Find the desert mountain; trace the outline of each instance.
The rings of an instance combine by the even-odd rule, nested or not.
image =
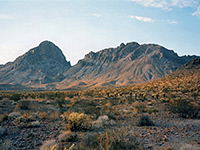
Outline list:
[[[19,84],[35,87],[44,87],[47,89],[71,89],[95,87],[101,87],[118,85],[120,86],[151,81],[158,79],[171,73],[181,66],[195,58],[200,58],[197,56],[179,56],[173,51],[156,44],[145,44],[141,45],[135,42],[124,44],[122,43],[119,47],[106,49],[96,52],[91,52],[85,56],[82,60],[79,60],[77,64],[71,67],[70,62],[67,62],[65,57],[60,49],[54,44],[48,41],[43,41],[39,46],[32,49],[23,55],[17,58],[14,62],[10,62],[4,65],[0,65],[0,83]]]
[[[79,61],[76,65],[72,67],[65,73],[66,79],[59,84],[58,88],[62,87],[67,87],[71,88],[76,87],[94,87],[116,85],[127,85],[129,84],[146,82],[155,80],[171,73],[184,64],[197,57],[198,56],[187,56],[179,57],[174,51],[170,50],[158,45],[154,44],[146,44],[140,45],[135,42],[130,42],[132,43],[122,44],[116,48],[111,48],[102,50],[98,52],[91,52],[85,56],[85,58]]]
[[[10,62],[4,65],[0,65],[0,82],[9,83],[28,85],[37,84],[42,84],[47,83],[56,82],[60,81],[64,79],[63,73],[65,72],[71,67],[70,62],[67,62],[65,57],[62,52],[57,46],[52,43],[48,41],[45,41],[41,43],[37,47],[33,48],[23,55],[17,58],[14,62]]]

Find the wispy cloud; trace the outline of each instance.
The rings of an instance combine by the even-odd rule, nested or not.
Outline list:
[[[3,14],[0,14],[0,19],[11,20],[15,19],[11,16]]]
[[[167,20],[168,24],[178,24],[178,21],[177,21],[173,19],[174,20]]]
[[[182,8],[185,7],[193,7],[197,5],[198,4],[198,0],[170,0],[168,5],[170,6],[168,7],[173,7],[173,6]]]
[[[200,5],[194,13],[192,13],[193,16],[197,16],[200,17]]]
[[[187,7],[191,7],[197,10],[193,13],[191,14],[194,16],[200,16],[200,1],[198,0],[131,0],[131,1],[144,6],[146,7],[150,7],[159,8],[166,10],[170,10],[169,11],[176,7],[181,8]]]
[[[135,2],[144,6],[149,7],[161,8],[165,8],[168,3],[166,0],[132,0],[130,1]]]
[[[131,0],[131,1],[142,5],[148,7],[152,7],[165,9],[169,9],[169,10],[173,8],[171,7],[181,7],[179,8],[188,7],[192,7],[198,4],[198,0]]]
[[[94,13],[93,16],[97,17],[101,17],[101,15],[97,13]]]
[[[133,16],[129,16],[129,18],[139,20],[137,21],[148,22],[154,22],[154,20],[152,18],[139,16],[135,16],[131,15]]]

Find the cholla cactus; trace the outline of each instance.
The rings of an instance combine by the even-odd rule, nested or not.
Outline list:
[[[87,130],[91,128],[90,117],[87,115],[83,113],[78,113],[74,112],[70,114],[68,118],[69,124],[70,122],[70,128],[72,131],[81,130]]]

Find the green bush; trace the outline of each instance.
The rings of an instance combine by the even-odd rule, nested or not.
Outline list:
[[[199,112],[200,114],[200,107],[196,102],[192,102],[185,100],[179,99],[175,101],[172,101],[171,106],[170,104],[170,109],[173,113],[177,113],[180,117],[187,118],[196,118],[198,114]]]

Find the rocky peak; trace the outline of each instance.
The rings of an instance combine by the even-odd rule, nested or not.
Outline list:
[[[9,79],[8,83],[22,83],[33,82],[36,80],[44,80],[40,82],[49,82],[45,80],[47,79],[52,82],[53,81],[57,81],[57,78],[58,74],[62,74],[70,68],[71,66],[70,62],[67,62],[65,57],[62,52],[61,49],[56,46],[56,45],[49,41],[45,41],[41,43],[37,47],[30,49],[28,52],[21,56],[16,59],[15,61],[8,64],[4,65],[4,67],[1,67],[1,80],[5,80]],[[16,72],[13,75],[12,72]]]

